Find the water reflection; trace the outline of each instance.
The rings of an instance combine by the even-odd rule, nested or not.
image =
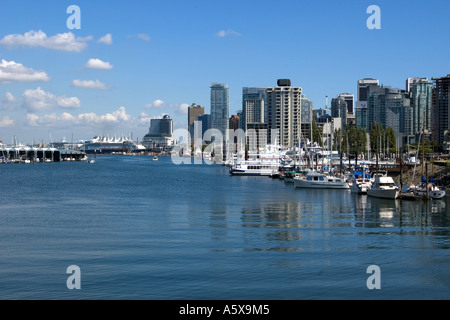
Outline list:
[[[390,234],[442,234],[449,235],[449,219],[446,213],[446,201],[422,201],[386,200],[355,195],[346,192],[326,191],[324,192],[306,192],[300,201],[259,203],[259,205],[244,206],[241,211],[241,221],[243,236],[246,241],[255,245],[250,250],[300,251],[319,247],[323,250],[331,250],[337,246],[333,243],[339,243],[342,249],[346,247],[350,248],[359,237],[371,234],[377,235]],[[260,247],[259,243],[266,243],[265,249]]]

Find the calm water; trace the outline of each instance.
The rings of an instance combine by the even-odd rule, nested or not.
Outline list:
[[[296,299],[450,299],[450,198],[432,203],[380,200],[359,196],[341,190],[297,190],[281,181],[268,178],[230,177],[225,167],[201,165],[173,165],[168,157],[154,163],[151,157],[98,157],[96,164],[78,163],[62,163],[23,165],[0,165],[0,299],[217,299],[260,299],[265,300]],[[75,264],[81,268],[81,290],[68,290],[66,268]],[[369,275],[365,272],[371,264],[381,268],[381,290],[368,290],[366,283]]]

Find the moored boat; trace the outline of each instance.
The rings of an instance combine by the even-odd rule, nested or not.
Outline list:
[[[427,183],[423,183],[418,186],[413,186],[415,185],[410,186],[408,190],[410,192],[415,196],[419,198],[428,199],[435,199],[435,200],[444,198],[446,195],[445,187],[443,187],[439,188],[439,187],[432,183],[426,184]]]
[[[271,176],[275,173],[279,173],[280,162],[275,160],[268,161],[259,159],[260,160],[237,161],[230,169],[230,174],[234,176]]]
[[[400,189],[396,186],[394,181],[391,177],[378,174],[374,177],[371,188],[367,191],[367,195],[373,197],[385,199],[397,199],[400,194]]]
[[[351,189],[352,193],[361,194],[367,194],[367,192],[371,187],[372,183],[370,179],[370,175],[363,171],[355,171],[353,174],[349,184]]]
[[[350,189],[349,184],[345,180],[345,179],[330,175],[325,174],[317,171],[309,171],[305,176],[301,177],[297,177],[294,182],[295,188],[300,188],[321,189]]]

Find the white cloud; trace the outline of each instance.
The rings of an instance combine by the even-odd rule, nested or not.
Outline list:
[[[8,92],[7,91],[2,101],[1,107],[0,110],[9,111],[11,111],[15,109],[15,105],[17,101],[17,100],[12,93]]]
[[[112,35],[109,33],[99,39],[99,40],[96,42],[101,43],[108,45],[111,45],[113,41],[112,39]]]
[[[47,111],[56,108],[71,109],[80,108],[81,104],[80,100],[76,97],[56,96],[48,92],[46,92],[39,87],[35,90],[26,90],[22,96],[23,106],[29,111],[34,112]]]
[[[0,45],[8,48],[21,47],[41,47],[54,50],[58,50],[74,52],[80,52],[87,48],[87,41],[93,40],[93,36],[85,37],[77,37],[71,32],[64,33],[49,37],[44,32],[40,30],[38,31],[29,31],[22,35],[20,34],[13,34],[5,36],[4,38],[0,40]]]
[[[215,36],[218,37],[222,38],[228,36],[234,35],[238,36],[242,36],[241,35],[240,33],[235,31],[231,29],[227,29],[229,30],[222,30],[216,33]]]
[[[112,66],[109,62],[105,62],[99,59],[89,59],[85,66],[86,69],[108,70],[114,69],[113,68],[113,64]]]
[[[159,100],[155,100],[153,103],[149,104],[148,104],[144,107],[148,109],[162,108],[166,108],[169,106],[164,101],[157,99]]]
[[[15,121],[11,119],[7,116],[4,116],[0,121],[0,127],[10,127],[15,125]]]
[[[43,81],[45,82],[50,80],[50,78],[45,72],[41,71],[36,71],[30,68],[28,68],[19,63],[17,63],[14,61],[7,61],[2,59],[0,66],[0,84],[10,83],[15,82],[34,82]]]
[[[156,100],[152,103],[145,106],[146,109],[163,109],[172,110],[177,113],[182,114],[187,114],[188,110],[189,104],[169,104],[160,99]]]
[[[119,107],[115,112],[98,115],[95,113],[86,113],[75,115],[65,112],[59,115],[53,113],[40,116],[36,114],[32,113],[27,114],[28,125],[33,126],[45,126],[64,127],[72,125],[83,126],[92,126],[97,127],[103,125],[115,125],[123,123],[129,123],[134,120],[131,115],[127,114],[125,107]]]
[[[14,102],[18,100],[14,97],[14,95],[9,92],[6,92],[4,101],[9,102]]]
[[[100,90],[108,90],[112,88],[113,87],[108,86],[100,81],[98,80],[92,81],[94,80],[73,80],[72,82],[72,86],[85,89]]]
[[[131,38],[137,38],[147,42],[151,41],[151,37],[148,34],[144,33],[138,33],[140,34],[135,34],[128,37]]]

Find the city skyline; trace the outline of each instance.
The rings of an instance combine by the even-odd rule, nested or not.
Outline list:
[[[341,3],[326,1],[319,3],[287,2],[283,20],[273,14],[268,1],[229,1],[226,6],[214,1],[174,1],[170,3],[145,2],[109,3],[104,1],[48,2],[17,1],[3,4],[0,13],[0,140],[10,144],[13,137],[24,142],[59,140],[74,135],[76,140],[87,139],[95,135],[132,134],[141,139],[148,131],[150,119],[168,114],[173,118],[175,128],[187,128],[187,108],[194,103],[205,106],[205,113],[210,114],[210,84],[215,82],[228,84],[230,92],[230,117],[242,108],[242,87],[273,87],[278,79],[289,78],[294,86],[301,87],[316,109],[324,107],[326,95],[330,99],[346,91],[357,96],[357,81],[364,78],[379,79],[382,85],[403,89],[406,79],[416,77],[429,79],[443,77],[450,73],[450,63],[443,52],[448,52],[450,44],[444,40],[446,33],[446,15],[450,10],[449,2],[436,0],[425,3],[410,0],[407,4],[384,1],[348,1]],[[369,30],[365,24],[369,16],[365,10],[374,3],[381,8],[381,30]],[[81,9],[81,29],[68,29],[67,20],[72,16],[66,10],[73,3]],[[410,50],[420,38],[420,50]]]

